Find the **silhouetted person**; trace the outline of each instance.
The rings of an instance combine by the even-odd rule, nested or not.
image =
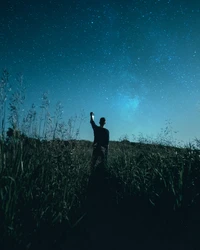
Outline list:
[[[99,156],[101,159],[101,161],[104,165],[107,161],[107,159],[109,140],[109,130],[104,128],[104,126],[106,123],[106,119],[103,117],[101,118],[99,122],[100,126],[97,126],[94,121],[94,113],[92,112],[90,112],[90,122],[92,126],[94,133],[93,151],[92,158],[91,167],[93,168],[95,165],[98,158]]]

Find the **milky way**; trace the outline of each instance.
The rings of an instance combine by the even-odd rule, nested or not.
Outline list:
[[[110,131],[111,140],[117,140],[126,134],[131,141],[133,136],[140,133],[150,136],[157,136],[166,125],[166,121],[170,121],[173,131],[178,131],[174,135],[179,140],[186,142],[200,136],[200,39],[200,1],[168,0],[129,1],[125,0],[113,1],[98,0],[90,1],[39,1],[18,1],[10,0],[0,4],[0,69],[6,68],[10,73],[13,83],[12,92],[15,88],[14,80],[16,73],[23,72],[27,93],[25,109],[28,110],[33,102],[37,108],[40,104],[42,93],[48,92],[53,113],[56,101],[60,101],[64,108],[63,119],[67,121],[70,116],[84,112],[87,118],[81,126],[80,138],[92,140],[93,134],[89,122],[88,114],[91,110],[95,113],[95,121],[98,123],[100,117],[105,116],[107,120],[106,126]]]

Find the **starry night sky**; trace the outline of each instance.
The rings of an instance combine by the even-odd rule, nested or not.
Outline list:
[[[61,102],[64,107],[64,121],[76,114],[84,113],[87,118],[81,127],[80,135],[81,139],[93,140],[93,134],[89,121],[89,114],[92,110],[95,114],[95,120],[97,124],[100,117],[105,116],[107,121],[106,128],[110,129],[110,140],[117,140],[126,134],[131,141],[133,134],[143,133],[144,135],[155,136],[166,126],[166,122],[171,122],[173,130],[177,132],[174,136],[179,140],[186,142],[200,136],[200,1],[190,0],[121,0],[111,1],[107,0],[73,1],[61,0],[31,1],[13,0],[3,0],[0,4],[0,69],[6,68],[14,79],[16,73],[23,72],[26,88],[26,106],[27,110],[33,103],[40,105],[42,93],[48,92],[53,110],[57,101]]]

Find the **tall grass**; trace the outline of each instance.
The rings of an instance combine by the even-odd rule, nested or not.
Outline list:
[[[53,225],[59,222],[66,221],[71,228],[77,219],[73,213],[80,205],[81,200],[79,196],[83,191],[86,184],[86,177],[88,173],[87,165],[89,161],[83,160],[76,151],[79,147],[75,142],[79,135],[79,131],[83,116],[79,119],[78,117],[71,117],[66,124],[62,120],[62,107],[60,103],[56,104],[56,109],[54,115],[50,115],[48,95],[45,92],[42,97],[41,112],[37,112],[34,103],[23,118],[21,111],[24,107],[25,94],[22,75],[17,80],[18,85],[14,93],[8,93],[10,89],[8,72],[4,70],[0,87],[1,93],[0,99],[1,109],[1,129],[0,152],[0,210],[1,220],[0,227],[2,234],[2,239],[10,238],[15,240],[20,244],[23,242],[28,244],[29,237],[47,222]],[[7,131],[6,137],[6,128],[10,127]],[[8,119],[6,119],[8,110]],[[82,167],[84,163],[85,168]]]
[[[5,133],[6,127],[5,129],[6,117],[7,106],[8,92],[10,91],[9,78],[9,73],[5,70],[3,70],[0,85],[0,115],[1,113],[0,119],[0,123],[1,139],[4,140],[5,138]]]
[[[135,143],[121,142],[113,147],[110,151],[109,164],[108,164],[110,171],[121,181],[123,188],[123,194],[138,195],[143,195],[147,197],[154,207],[156,204],[167,191],[171,198],[171,204],[167,199],[163,201],[163,205],[171,206],[171,209],[175,210],[180,207],[193,205],[192,204],[199,195],[196,190],[197,186],[197,180],[195,176],[199,176],[200,172],[200,151],[191,147],[182,149],[174,147],[168,147],[152,144],[139,144]]]

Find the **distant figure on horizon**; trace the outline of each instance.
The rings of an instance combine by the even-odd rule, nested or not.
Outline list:
[[[104,117],[100,118],[99,124],[101,125],[99,126],[97,126],[94,121],[94,113],[92,112],[90,112],[90,122],[94,132],[93,152],[92,157],[91,166],[93,169],[95,165],[98,158],[100,157],[103,164],[107,163],[108,148],[109,142],[109,130],[103,127],[106,123],[106,119]]]

